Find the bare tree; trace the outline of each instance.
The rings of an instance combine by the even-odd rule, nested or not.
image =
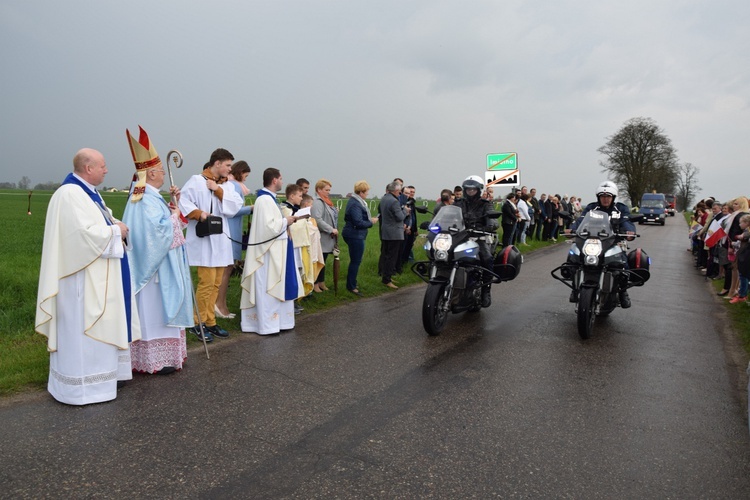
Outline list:
[[[608,139],[606,144],[597,150],[607,158],[599,163],[604,168],[603,172],[609,172],[613,180],[622,187],[632,203],[638,203],[642,194],[646,192],[673,192],[677,180],[678,170],[676,151],[664,131],[658,127],[654,121],[649,118],[636,117],[627,121],[619,131]]]
[[[697,183],[697,177],[700,169],[690,163],[686,163],[679,166],[679,175],[677,181],[676,204],[678,210],[686,210],[690,207],[695,196],[700,189]]]
[[[30,189],[29,188],[31,184],[31,180],[27,176],[23,176],[19,182],[18,183],[18,188],[24,190]]]

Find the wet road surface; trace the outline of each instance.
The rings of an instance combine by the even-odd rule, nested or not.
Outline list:
[[[644,236],[635,242],[653,257],[651,282],[630,292],[633,307],[596,321],[592,340],[580,340],[567,288],[550,278],[549,271],[564,261],[567,243],[529,255],[517,280],[493,288],[493,306],[477,314],[452,315],[440,337],[427,337],[421,326],[422,285],[300,318],[295,331],[268,338],[239,333],[210,345],[211,359],[194,349],[183,372],[161,377],[138,375],[109,403],[74,408],[57,403],[44,392],[0,401],[0,498],[88,497],[195,498],[459,498],[472,497],[747,498],[750,493],[750,441],[742,392],[745,357],[723,329],[723,306],[694,266],[687,249],[686,228],[679,216],[668,220],[667,227],[638,226]]]

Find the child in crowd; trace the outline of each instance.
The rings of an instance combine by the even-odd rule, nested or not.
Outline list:
[[[293,235],[295,247],[297,246],[297,238],[301,241],[300,246],[302,266],[301,276],[306,296],[312,292],[316,278],[324,266],[323,253],[320,241],[321,235],[314,218],[310,217],[303,222],[299,224],[299,237],[295,231]],[[312,196],[303,193],[299,205],[301,210],[311,208],[314,200]]]

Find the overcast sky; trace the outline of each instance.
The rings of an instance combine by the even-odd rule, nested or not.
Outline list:
[[[262,171],[269,166],[280,168],[285,180],[328,178],[337,194],[351,191],[356,180],[367,179],[376,195],[396,176],[416,186],[418,196],[433,198],[471,174],[484,175],[487,153],[517,152],[522,184],[542,191],[581,196],[589,202],[603,175],[598,149],[632,117],[650,117],[670,136],[681,163],[689,162],[700,168],[701,197],[711,195],[721,199],[750,194],[748,161],[750,74],[750,3],[746,0],[620,0],[470,1],[421,0],[193,1],[1,0],[0,5],[0,153],[0,181],[18,182],[24,174],[33,182],[61,181],[71,169],[71,157],[83,146],[101,150],[110,169],[104,184],[126,187],[134,169],[124,130],[144,126],[162,157],[171,149],[181,150],[186,165],[172,173],[178,186],[200,170],[215,148],[224,147],[253,167],[247,185],[260,188]]]

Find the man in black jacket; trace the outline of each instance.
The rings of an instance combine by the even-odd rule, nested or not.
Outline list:
[[[481,194],[484,187],[484,183],[481,177],[474,175],[468,177],[462,184],[462,188],[463,196],[455,201],[455,205],[461,208],[465,224],[467,228],[475,229],[485,231],[492,227],[491,220],[487,214],[493,208],[489,200],[481,198]],[[485,268],[491,270],[493,267],[493,256],[486,241],[482,239],[477,241],[479,248],[479,254],[481,265]],[[482,307],[489,307],[491,304],[491,283],[482,287]],[[492,274],[486,272],[483,279],[487,280],[492,280]]]
[[[604,181],[598,186],[596,194],[598,200],[591,203],[586,206],[581,215],[572,225],[570,229],[565,229],[566,234],[574,233],[586,214],[592,210],[596,210],[605,212],[611,216],[613,213],[617,213],[617,219],[620,225],[618,229],[619,233],[623,231],[629,235],[627,239],[631,241],[636,233],[636,228],[630,220],[630,210],[625,204],[615,201],[618,193],[618,187],[611,181]],[[631,307],[631,302],[627,290],[620,290],[619,293],[620,304],[622,308],[627,308]],[[578,301],[574,291],[571,295],[571,302]]]
[[[501,222],[503,231],[502,242],[503,248],[513,243],[513,234],[514,234],[518,219],[516,203],[516,196],[515,192],[510,192],[506,197],[506,199],[503,203],[501,213],[502,211],[502,217]]]

